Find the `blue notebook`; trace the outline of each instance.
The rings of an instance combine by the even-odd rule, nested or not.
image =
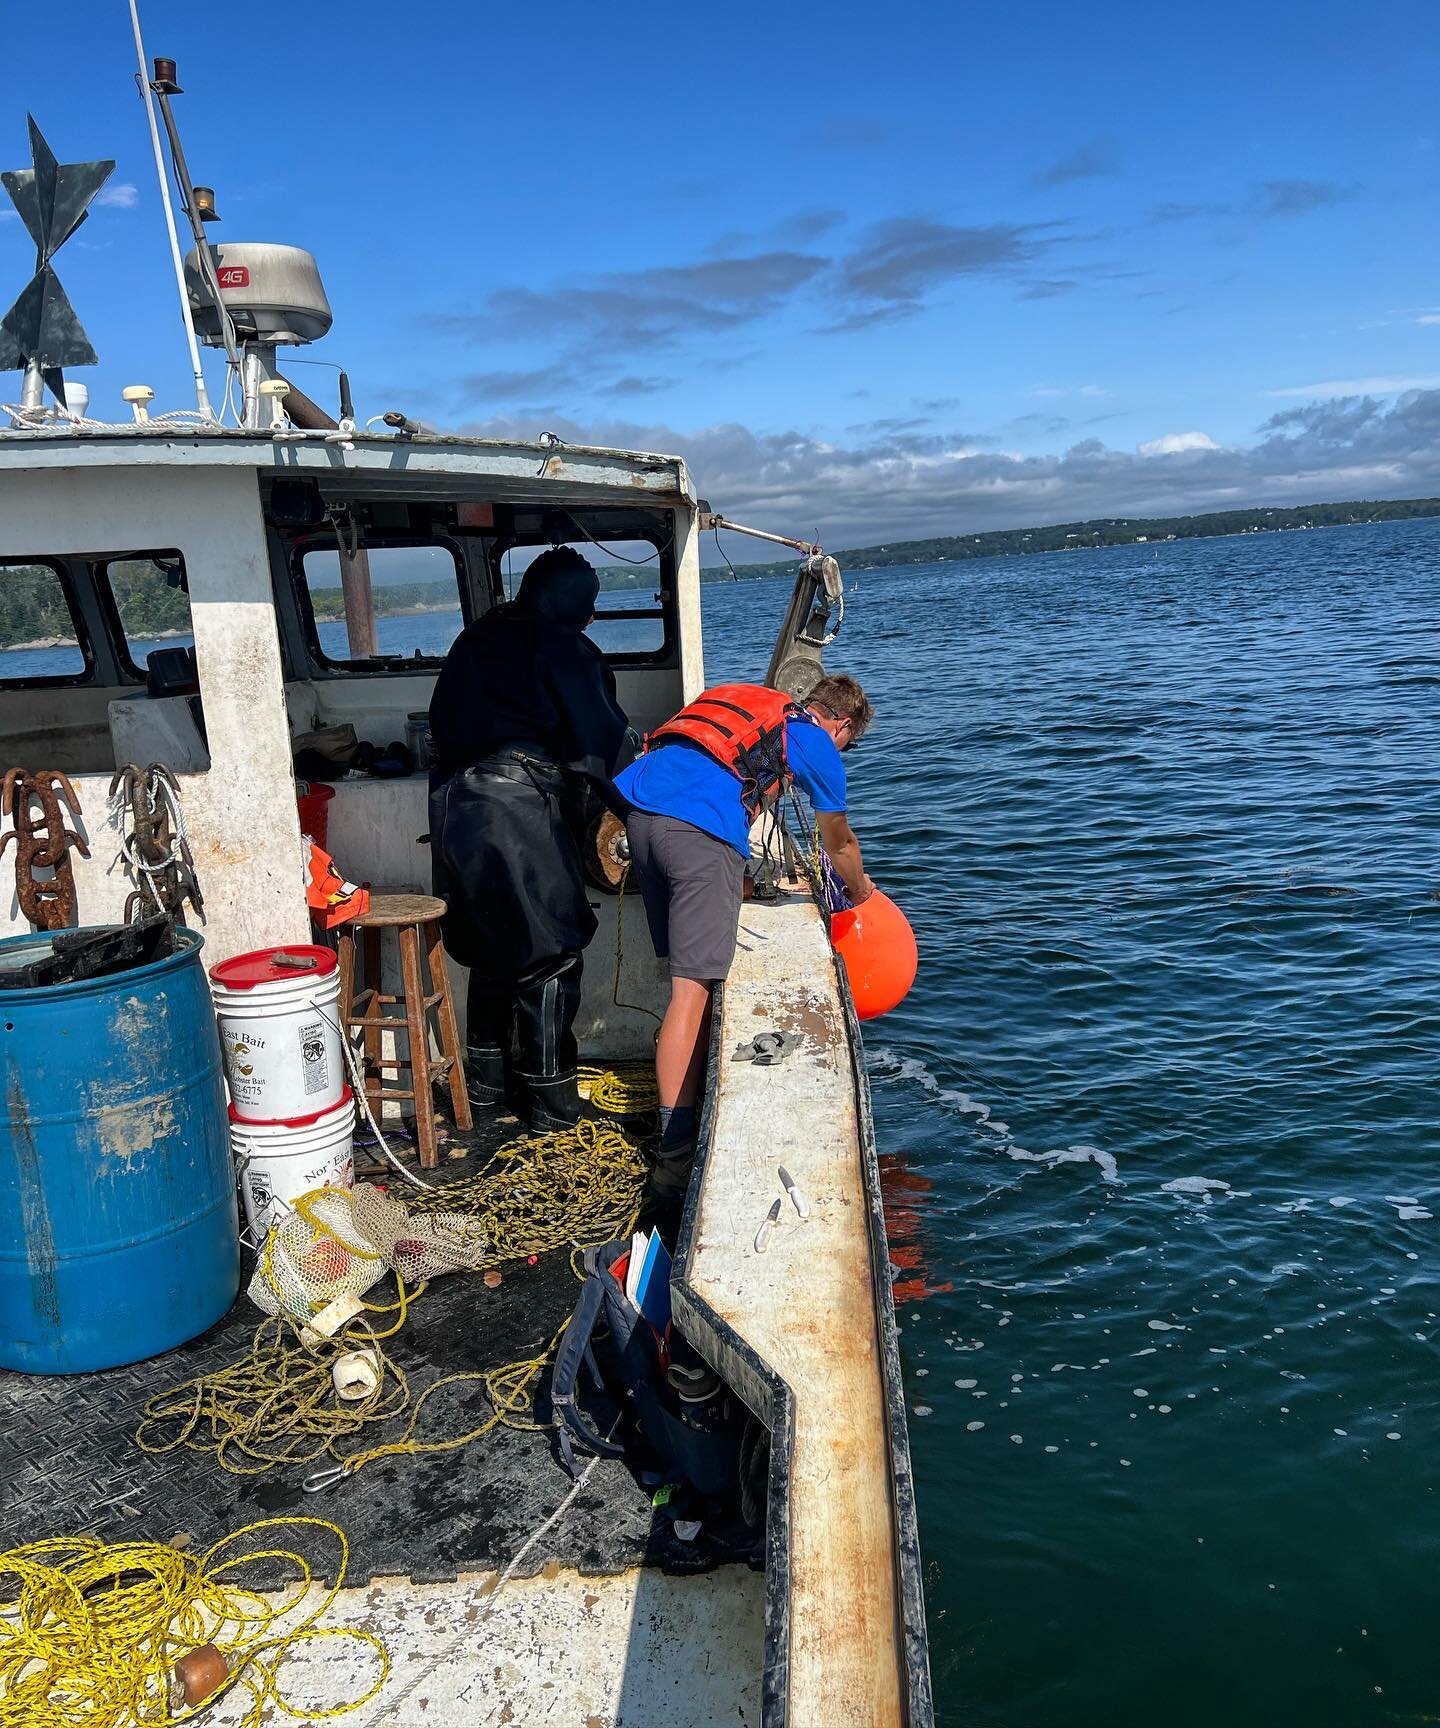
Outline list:
[[[671,1318],[670,1278],[672,1261],[671,1256],[657,1233],[651,1230],[637,1287],[637,1306],[642,1316],[658,1331],[663,1333]]]

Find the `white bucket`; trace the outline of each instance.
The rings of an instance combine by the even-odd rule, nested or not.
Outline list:
[[[347,1089],[340,1025],[340,984],[336,957],[329,949],[313,946],[293,946],[241,955],[212,967],[210,981],[219,1025],[225,1070],[235,1113],[248,1122],[288,1121],[335,1107]]]
[[[293,1208],[293,1201],[320,1187],[351,1188],[354,1182],[354,1104],[348,1088],[337,1106],[291,1123],[253,1123],[240,1118],[232,1105],[230,1112],[231,1147],[239,1169],[241,1194],[252,1238],[258,1245],[272,1226]]]

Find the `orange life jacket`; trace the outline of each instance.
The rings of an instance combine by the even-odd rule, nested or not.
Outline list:
[[[709,688],[647,737],[646,749],[683,740],[695,744],[740,780],[742,801],[752,820],[786,790],[790,783],[785,721],[804,712],[787,694],[762,685],[728,684]]]

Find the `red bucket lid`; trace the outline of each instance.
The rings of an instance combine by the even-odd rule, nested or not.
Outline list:
[[[294,945],[256,951],[236,956],[215,965],[210,972],[212,980],[226,989],[244,990],[265,984],[326,977],[337,969],[337,955],[330,949],[316,945]],[[280,956],[290,957],[290,963],[280,960]]]
[[[350,1087],[346,1086],[338,1102],[306,1115],[281,1119],[261,1119],[242,1116],[232,1101],[228,1106],[229,1121],[243,1126],[297,1128],[308,1127],[353,1105],[353,1095]]]

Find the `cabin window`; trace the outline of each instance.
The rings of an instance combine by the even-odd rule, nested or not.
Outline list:
[[[465,622],[460,599],[460,568],[455,551],[448,543],[364,544],[346,558],[362,591],[367,581],[374,607],[374,653],[366,652],[362,634],[352,637],[351,622],[347,623],[340,551],[333,540],[302,546],[295,561],[313,656],[320,666],[377,672],[439,666]]]
[[[183,559],[179,551],[165,551],[143,554],[131,554],[106,560],[101,568],[119,626],[129,670],[144,676],[150,654],[158,649],[193,646],[194,638],[186,573]]]
[[[585,540],[566,542],[595,568],[601,583],[595,616],[586,633],[609,659],[618,661],[649,660],[663,653],[667,645],[667,614],[662,587],[662,548],[648,541],[614,539],[601,543]],[[514,598],[529,563],[548,547],[512,547],[503,559],[503,585],[506,596]]]
[[[0,684],[29,686],[74,684],[88,680],[90,665],[64,571],[60,565],[39,561],[0,561]]]

